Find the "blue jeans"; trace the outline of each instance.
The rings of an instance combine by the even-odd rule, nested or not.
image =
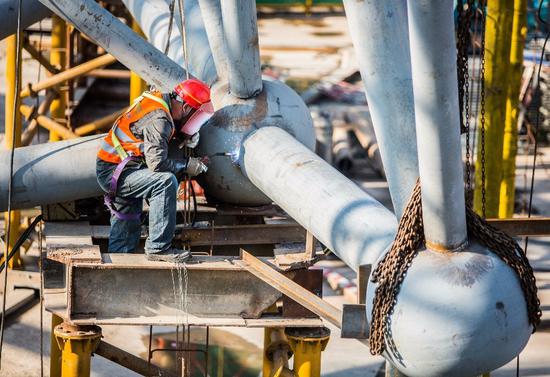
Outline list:
[[[178,182],[175,176],[170,172],[154,172],[148,169],[144,163],[129,163],[125,168],[118,181],[117,194],[113,203],[116,210],[125,213],[141,213],[144,199],[149,199],[149,235],[145,244],[145,253],[153,253],[164,251],[170,247],[174,235],[177,209],[176,205]],[[141,220],[129,221],[120,220],[111,214],[111,225],[108,250],[112,252],[119,252],[126,253],[136,250],[139,242],[141,230]],[[96,165],[96,172],[99,185],[105,192],[109,191],[111,180],[116,164],[108,163],[98,159]]]

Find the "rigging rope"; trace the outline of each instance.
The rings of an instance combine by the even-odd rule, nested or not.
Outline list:
[[[419,250],[425,242],[422,217],[421,194],[421,188],[418,180],[399,224],[397,235],[390,249],[376,267],[372,274],[372,282],[377,283],[373,305],[369,342],[370,352],[374,355],[379,355],[383,353],[386,347],[385,342],[392,348],[396,346],[392,344],[391,333],[391,319],[401,285],[405,278],[406,274]],[[485,220],[474,212],[470,207],[466,206],[467,227],[469,238],[474,239],[489,249],[516,272],[526,300],[529,323],[533,326],[533,332],[540,323],[541,312],[534,273],[524,252],[512,237],[488,224]]]

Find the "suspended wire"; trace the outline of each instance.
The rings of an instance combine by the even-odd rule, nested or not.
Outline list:
[[[174,13],[175,5],[175,0],[172,0],[172,1],[169,7],[170,14],[169,19],[169,23],[167,37],[166,43],[164,51],[164,54],[167,55],[170,47],[170,42],[173,26]]]
[[[22,0],[18,0],[17,21],[17,28],[15,42],[16,48],[15,71],[14,100],[12,109],[13,113],[12,126],[12,147],[10,151],[8,194],[8,201],[7,216],[8,220],[6,230],[6,237],[4,257],[4,274],[2,306],[2,311],[0,327],[0,370],[1,368],[5,323],[6,302],[8,275],[8,266],[9,260],[8,256],[9,240],[12,229],[11,216],[12,206],[13,184],[14,158],[16,138],[16,128],[19,99],[20,74],[21,70],[21,48],[20,50],[22,28],[21,24]]]

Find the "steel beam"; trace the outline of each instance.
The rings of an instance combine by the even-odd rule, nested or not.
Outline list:
[[[258,94],[262,89],[262,85],[258,39],[256,4],[255,0],[221,0],[221,7],[223,22],[223,27],[226,44],[226,50],[228,55],[227,64],[228,69],[229,89],[231,94],[239,98],[249,98]]]
[[[429,0],[408,1],[409,27],[413,81],[419,170],[422,187],[422,203],[424,230],[427,246],[436,250],[453,250],[463,246],[467,238],[463,173],[460,142],[460,118],[457,82],[456,49],[453,22],[453,0],[447,0],[434,2]]]
[[[342,311],[296,283],[262,261],[244,250],[241,250],[242,261],[246,267],[252,274],[292,299],[301,305],[328,321],[338,328],[342,328]]]
[[[195,257],[195,263],[186,265],[184,270],[179,270],[171,263],[148,262],[143,254],[103,254],[103,264],[73,263],[69,265],[67,294],[69,301],[67,317],[73,320],[84,319],[104,320],[116,318],[143,318],[168,317],[172,319],[172,323],[183,321],[187,315],[194,316],[258,318],[262,312],[275,303],[281,296],[280,292],[269,285],[260,281],[242,267],[235,264],[227,257]]]
[[[406,0],[368,0],[364,1],[344,0],[344,3],[349,30],[359,63],[369,107],[394,208],[396,215],[400,218],[410,196],[418,175],[418,167],[411,68],[407,22]]]
[[[93,0],[39,0],[45,5],[62,18],[69,22],[99,45],[114,55],[123,64],[142,78],[162,91],[168,92],[185,77],[185,70],[165,55],[158,53],[157,49],[145,41],[137,34]]]

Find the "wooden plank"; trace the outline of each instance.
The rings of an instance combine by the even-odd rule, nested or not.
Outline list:
[[[269,284],[279,291],[339,328],[341,329],[342,311],[305,289],[249,253],[242,249],[241,250],[242,261],[249,271],[257,277]]]

